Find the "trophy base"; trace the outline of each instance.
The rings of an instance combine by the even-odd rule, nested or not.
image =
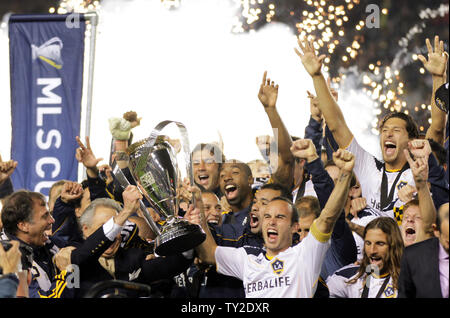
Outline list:
[[[206,239],[206,235],[203,231],[200,226],[188,222],[184,220],[177,220],[163,227],[160,235],[155,240],[155,253],[162,256],[168,256],[178,254],[189,250],[199,245]]]

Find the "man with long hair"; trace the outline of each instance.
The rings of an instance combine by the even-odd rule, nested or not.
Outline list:
[[[400,230],[395,220],[389,217],[380,217],[373,220],[365,227],[364,234],[364,253],[362,261],[360,265],[349,265],[335,272],[327,281],[327,285],[329,289],[331,298],[396,298],[398,294],[398,283],[400,271],[400,263],[402,255],[404,249],[404,245]]]

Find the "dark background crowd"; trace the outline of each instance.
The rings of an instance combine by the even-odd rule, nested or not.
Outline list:
[[[132,173],[124,157],[134,154],[137,148],[131,130],[140,124],[140,118],[132,111],[109,123],[112,136],[111,165],[98,165],[100,161],[88,141],[77,138],[76,158],[86,171],[86,179],[81,182],[61,180],[50,189],[48,201],[42,194],[14,189],[9,179],[17,165],[26,164],[0,157],[0,181],[2,205],[1,297],[66,298],[86,297],[99,283],[116,280],[118,285],[109,285],[101,292],[109,297],[196,298],[290,297],[311,298],[448,298],[448,88],[435,92],[448,82],[448,7],[448,1],[369,1],[350,0],[332,1],[309,1],[250,2],[250,8],[260,8],[259,19],[249,24],[241,14],[243,31],[255,30],[272,21],[285,23],[300,37],[296,51],[300,62],[311,77],[316,91],[310,93],[310,119],[303,138],[290,135],[276,109],[278,86],[265,71],[257,96],[273,129],[278,129],[278,140],[264,135],[253,147],[259,146],[262,158],[248,163],[226,157],[221,144],[198,144],[190,151],[194,184],[181,183],[176,195],[181,203],[177,213],[186,220],[203,228],[204,236],[193,231],[191,248],[180,252],[158,255],[156,238],[168,221],[140,187],[122,185],[111,171],[118,166],[130,181]],[[378,128],[383,162],[364,151],[364,140],[355,140],[339,107],[339,90],[331,87],[329,82],[339,82],[355,73],[361,84],[354,89],[370,89],[363,79],[364,75],[382,86],[380,95],[391,90],[395,92],[391,106],[381,99]],[[293,293],[290,283],[261,278],[252,265],[252,261],[270,265],[275,275],[280,275],[291,261],[285,252],[297,253],[301,276],[297,293]],[[17,13],[41,13],[59,5],[58,1],[1,1],[0,15],[10,11]],[[320,30],[298,22],[311,13],[315,17],[322,16],[336,35],[331,39],[335,45],[331,48],[320,35],[312,41],[304,40],[305,36],[320,34]],[[368,4],[375,4],[382,8],[380,24],[384,31],[380,33],[365,27],[357,28]],[[163,135],[157,142],[175,153],[181,152],[180,141]],[[326,67],[332,80],[327,82],[321,70]],[[391,83],[386,78],[386,70],[394,72]],[[405,102],[405,106],[394,107],[396,101]],[[313,48],[314,42],[320,46],[317,53]],[[280,286],[279,295],[272,291]],[[331,56],[327,62],[322,54]],[[18,264],[28,271],[18,270]]]

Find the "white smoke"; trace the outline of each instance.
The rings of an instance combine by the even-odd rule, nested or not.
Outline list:
[[[200,0],[182,1],[179,10],[168,10],[163,7],[160,0],[104,0],[101,5],[97,37],[94,78],[91,133],[91,145],[96,155],[108,160],[111,136],[108,127],[108,117],[121,117],[124,112],[134,110],[142,118],[141,125],[133,130],[135,141],[147,137],[157,123],[163,120],[176,120],[185,124],[189,133],[191,148],[199,142],[219,141],[219,132],[223,138],[227,158],[234,158],[246,161],[261,158],[255,143],[255,136],[264,134],[273,135],[270,125],[257,96],[263,73],[267,69],[268,76],[279,84],[278,110],[291,134],[302,137],[309,118],[309,101],[305,90],[314,91],[311,79],[305,71],[293,49],[296,45],[296,38],[286,25],[271,23],[259,31],[245,34],[233,34],[231,31],[238,8],[231,2],[218,0]],[[375,117],[372,109],[365,104],[368,99],[364,93],[350,90],[340,92],[340,103],[348,122],[358,140],[364,140],[367,150],[375,154],[378,150],[377,137],[367,132],[367,126]],[[0,75],[1,105],[9,105],[9,72],[3,71]],[[1,70],[9,70],[7,59],[8,49],[7,37],[1,37],[0,50]],[[10,138],[2,138],[1,152],[6,154],[10,147]],[[3,127],[8,127],[10,118],[1,117]],[[83,108],[82,123],[86,114]],[[83,138],[84,127],[80,132]]]

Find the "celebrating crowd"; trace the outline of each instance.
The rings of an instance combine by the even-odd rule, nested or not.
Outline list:
[[[449,298],[449,273],[448,132],[447,113],[435,103],[435,93],[447,80],[448,55],[437,35],[432,41],[427,38],[428,56],[418,56],[433,82],[431,102],[431,124],[425,135],[420,135],[412,116],[398,112],[390,113],[380,121],[379,130],[382,161],[364,150],[364,140],[357,140],[346,122],[338,101],[338,95],[321,72],[324,55],[317,55],[312,41],[299,39],[295,51],[314,84],[315,94],[307,92],[310,102],[310,119],[303,139],[290,135],[277,110],[278,85],[264,72],[259,92],[255,92],[278,138],[263,135],[256,141],[263,158],[247,163],[226,156],[218,143],[201,143],[190,152],[194,183],[183,182],[178,190],[180,205],[177,216],[202,228],[206,236],[203,242],[184,252],[163,257],[155,252],[156,230],[148,220],[148,214],[159,229],[167,220],[146,203],[147,215],[142,212],[141,202],[146,202],[141,185],[120,186],[109,165],[100,165],[87,136],[84,142],[77,137],[76,159],[86,168],[86,179],[82,182],[63,180],[54,183],[47,198],[40,193],[13,188],[10,178],[16,167],[27,163],[0,160],[1,229],[0,260],[0,297],[69,298],[89,297],[101,283],[116,282],[105,286],[95,296],[109,297],[220,298]],[[116,134],[112,156],[119,165],[131,143],[132,136],[128,133],[121,139]],[[134,113],[127,129],[139,125],[140,119]],[[166,138],[176,151],[180,149],[176,141]]]

